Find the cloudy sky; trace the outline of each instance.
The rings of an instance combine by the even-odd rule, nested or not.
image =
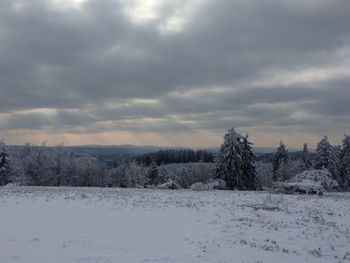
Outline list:
[[[281,138],[291,147],[300,147],[304,141],[313,146],[324,135],[328,135],[333,143],[339,143],[344,133],[350,130],[350,0],[344,0],[118,0],[0,0],[0,136],[9,144],[21,144],[27,141],[38,143],[46,139],[50,145],[63,141],[67,144],[124,144],[186,146],[218,146],[226,129],[234,125],[240,133],[248,132],[252,141],[258,146],[275,146]]]

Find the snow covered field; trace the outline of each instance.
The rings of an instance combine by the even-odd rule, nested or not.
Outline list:
[[[46,263],[55,262],[177,262],[243,262],[247,263],[260,262],[350,262],[350,193],[334,193],[323,196],[279,195],[262,192],[213,191],[207,192],[131,189],[16,187],[2,187],[0,191],[0,262]]]

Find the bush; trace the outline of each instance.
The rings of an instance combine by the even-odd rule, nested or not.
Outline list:
[[[189,189],[191,185],[197,182],[201,182],[205,184],[209,182],[215,176],[213,171],[214,165],[211,163],[180,163],[178,164],[171,164],[163,165],[159,167],[159,174],[163,176],[163,177],[167,179],[171,179],[177,182],[182,188]]]
[[[331,179],[332,175],[326,170],[308,170],[310,171],[305,171],[296,175],[286,182],[279,182],[273,185],[273,190],[280,192],[287,193],[295,193],[316,194],[322,194],[326,191],[331,191],[339,187],[338,183],[335,180]]]
[[[190,188],[194,191],[206,191],[211,190],[209,184],[205,184],[201,182],[195,182],[197,183],[192,184]]]
[[[215,189],[222,190],[226,190],[227,188],[226,182],[222,179],[216,179],[212,181],[208,184],[212,184],[212,188]]]
[[[192,184],[190,188],[194,191],[207,191],[216,189],[219,190],[224,190],[226,189],[226,185],[225,181],[221,179],[216,179],[218,180],[212,180],[208,183],[206,184],[201,182],[197,182],[193,184]]]
[[[157,189],[168,189],[173,190],[180,189],[181,187],[177,182],[171,179],[170,179],[165,183],[161,184],[157,186]]]

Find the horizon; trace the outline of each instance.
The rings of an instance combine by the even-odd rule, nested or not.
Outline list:
[[[0,137],[8,144],[40,143],[74,145],[96,144],[101,145],[156,145],[168,147],[218,147],[227,129],[233,126],[242,134],[248,133],[256,147],[276,148],[281,139],[289,148],[300,149],[305,141],[313,149],[325,134],[333,145],[341,144],[343,133],[350,133],[350,70],[350,1],[336,0],[308,1],[303,0],[289,1],[193,0],[187,1],[143,0],[40,0],[30,1],[14,0],[0,4]]]
[[[102,146],[107,147],[112,146],[134,146],[143,147],[180,148],[205,149],[214,148],[219,148],[223,142],[224,135],[227,131],[226,129],[221,136],[211,136],[219,143],[210,145],[211,144],[200,144],[186,143],[188,144],[181,143],[172,145],[168,143],[161,144],[151,143],[147,144],[139,143],[132,143],[132,141],[126,141],[122,143],[114,142],[105,142],[104,138],[100,140],[95,136],[93,136],[94,141],[82,140],[81,139],[82,143],[70,143],[64,140],[65,137],[55,135],[51,137],[51,141],[44,136],[36,136],[34,140],[32,141],[23,140],[22,142],[6,141],[4,138],[0,137],[0,141],[3,140],[7,144],[13,146],[21,146],[29,142],[31,145],[38,146],[44,143],[48,146],[52,147],[61,144],[68,147],[81,146]],[[286,146],[290,150],[297,151],[303,148],[303,144],[307,143],[309,150],[315,150],[319,141],[326,136],[332,145],[342,145],[343,136],[348,133],[343,132],[342,136],[335,136],[331,137],[327,135],[322,135],[318,137],[311,136],[307,138],[311,141],[304,140],[294,136],[292,139],[295,142],[290,145],[291,139],[290,135],[283,136],[284,139],[281,138],[276,140],[273,138],[275,142],[274,144],[265,145],[258,142],[254,141],[254,137],[249,135],[249,141],[253,143],[252,148],[263,148],[276,149],[279,145],[281,139]],[[247,134],[240,131],[236,129],[238,133],[243,134]],[[164,139],[161,141],[170,141]]]
[[[55,147],[61,145],[68,148],[80,148],[78,147],[87,148],[116,148],[120,147],[131,148],[153,148],[161,150],[166,149],[181,149],[204,150],[219,150],[221,145],[215,146],[201,147],[179,146],[173,146],[165,145],[167,146],[153,145],[146,145],[124,144],[93,144],[71,145],[67,145],[63,143],[59,144],[47,144],[45,141],[45,147]],[[272,153],[279,146],[273,147],[261,147],[252,145],[252,149],[259,150],[260,153]],[[292,152],[297,152],[302,151],[302,148],[288,148],[287,146],[287,151]],[[25,146],[25,143],[23,144],[7,144],[7,146],[12,147],[21,147]],[[308,147],[309,152],[315,152],[316,148],[312,147]],[[26,142],[35,147],[39,147],[43,144],[31,144],[30,142]],[[266,152],[261,151],[266,149]]]

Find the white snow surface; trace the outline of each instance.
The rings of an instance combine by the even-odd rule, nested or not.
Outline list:
[[[270,194],[265,192],[214,191],[168,190],[142,189],[43,187],[12,187],[0,187],[0,262],[46,263],[79,262],[122,262],[192,262],[242,262],[246,263],[261,262],[350,262],[350,193],[327,193],[323,196]]]

